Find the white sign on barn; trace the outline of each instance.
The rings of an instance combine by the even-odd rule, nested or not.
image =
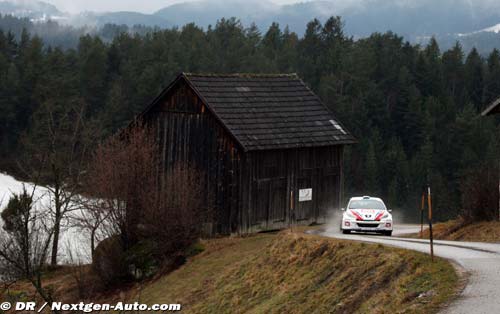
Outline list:
[[[299,192],[299,202],[311,201],[312,199],[312,188],[307,188],[309,189],[300,189]]]

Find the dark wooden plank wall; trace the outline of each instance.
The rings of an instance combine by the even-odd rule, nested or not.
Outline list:
[[[217,233],[230,233],[232,229],[236,228],[239,202],[238,192],[240,149],[235,145],[233,140],[208,110],[199,98],[187,84],[181,81],[165,98],[148,113],[146,119],[155,129],[157,133],[157,138],[160,144],[165,173],[169,172],[177,163],[183,163],[197,168],[205,176],[205,201],[208,207],[212,209],[213,214],[207,223],[214,224],[208,228]]]
[[[253,232],[261,230],[268,230],[285,228],[295,224],[324,223],[329,211],[340,208],[341,182],[342,172],[341,164],[343,146],[330,146],[269,151],[258,151],[250,152],[247,160],[249,171],[246,181],[249,187],[242,201],[245,205],[242,213],[244,222],[242,226],[245,232]],[[312,201],[299,202],[299,189],[313,188]]]

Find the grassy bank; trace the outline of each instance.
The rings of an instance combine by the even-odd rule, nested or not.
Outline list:
[[[449,262],[439,259],[433,264],[428,256],[420,253],[376,245],[336,240],[298,233],[283,232],[278,234],[263,234],[242,238],[226,238],[204,241],[205,251],[191,258],[184,266],[169,274],[109,295],[100,301],[110,302],[128,300],[152,304],[157,303],[182,303],[184,313],[433,313],[456,293],[458,276]]]
[[[488,222],[477,222],[466,225],[464,219],[458,218],[460,219],[451,220],[446,222],[435,224],[433,227],[433,235],[435,239],[444,240],[462,241],[485,242],[500,242],[500,222],[496,221]],[[429,238],[429,230],[425,230],[422,237]],[[410,237],[420,237],[420,234],[414,234]]]
[[[431,265],[428,255],[381,246],[335,240],[290,233],[283,233],[278,235],[259,235],[244,239],[229,239],[209,241],[205,252],[195,258],[184,267],[147,286],[141,292],[142,300],[148,303],[180,302],[188,313],[360,313],[435,313],[440,305],[454,294],[458,278],[452,266],[442,259]]]

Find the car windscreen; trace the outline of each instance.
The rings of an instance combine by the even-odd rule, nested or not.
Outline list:
[[[386,209],[384,205],[381,201],[375,200],[366,200],[362,199],[364,200],[352,200],[349,204],[349,209],[373,209],[384,210]]]

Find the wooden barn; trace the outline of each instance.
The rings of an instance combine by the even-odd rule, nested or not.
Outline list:
[[[296,74],[261,75],[247,74],[215,75],[181,73],[149,106],[139,117],[155,128],[158,136],[166,171],[178,162],[186,162],[196,166],[205,175],[207,199],[213,200],[214,216],[207,224],[212,232],[223,234],[251,232],[284,228],[294,224],[324,223],[328,210],[340,208],[343,145],[355,143],[355,139]]]
[[[498,98],[490,104],[481,114],[483,116],[489,116],[496,115],[500,114],[500,98]],[[500,222],[500,167],[498,169],[499,173],[498,174],[498,191],[499,189],[498,197],[499,195],[498,204],[498,219]],[[500,157],[500,156],[498,156],[498,162],[500,166]]]

